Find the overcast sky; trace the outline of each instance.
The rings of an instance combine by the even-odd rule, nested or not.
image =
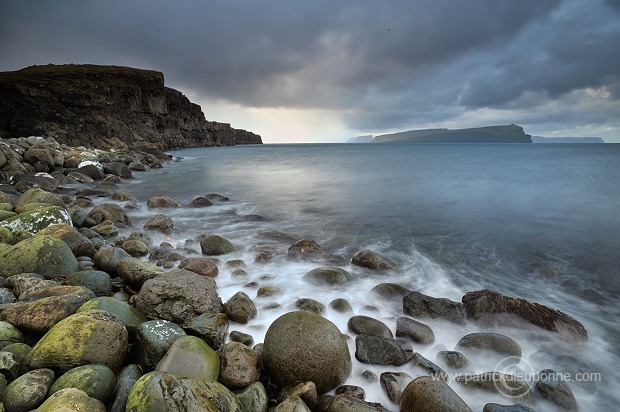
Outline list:
[[[548,136],[598,136],[620,144],[620,0],[355,0],[322,0],[302,1],[280,0],[120,1],[58,0],[52,1],[4,0],[0,1],[0,70],[14,70],[34,64],[90,63],[131,66],[163,71],[168,86],[178,89],[201,106],[208,120],[221,121],[262,134],[264,143],[344,141],[353,136],[434,127],[458,128],[517,123],[529,134]]]

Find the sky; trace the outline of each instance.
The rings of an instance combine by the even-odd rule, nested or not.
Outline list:
[[[179,90],[201,106],[208,120],[220,121],[261,134],[264,143],[343,142],[354,136],[427,128],[463,128],[516,123],[524,127],[526,133],[548,137],[596,136],[620,144],[620,0],[322,0],[302,1],[280,0],[198,0],[194,1],[134,0],[1,0],[0,5],[0,71],[10,71],[37,64],[85,63],[136,67],[164,72],[166,85]]]

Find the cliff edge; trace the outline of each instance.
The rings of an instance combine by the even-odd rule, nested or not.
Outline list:
[[[42,135],[54,137],[58,142],[71,146],[158,151],[187,147],[220,146],[243,144],[262,144],[261,137],[251,132],[232,128],[230,124],[207,121],[200,107],[178,91],[164,86],[164,77],[161,72],[116,66],[78,65],[55,65],[33,66],[16,71],[0,73],[0,138]]]

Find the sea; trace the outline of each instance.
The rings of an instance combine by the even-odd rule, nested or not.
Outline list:
[[[560,372],[571,371],[569,383],[582,411],[614,411],[620,401],[620,326],[620,144],[274,144],[186,149],[168,152],[174,158],[159,169],[135,175],[121,187],[139,199],[139,206],[131,214],[136,229],[154,212],[144,207],[149,196],[166,195],[185,206],[197,197],[216,192],[231,199],[210,207],[167,209],[162,212],[172,217],[180,231],[154,239],[199,251],[195,238],[211,233],[227,237],[239,251],[219,258],[218,292],[224,302],[240,290],[255,300],[259,316],[245,325],[231,324],[230,329],[252,334],[255,343],[261,343],[269,324],[283,313],[294,310],[298,298],[313,298],[327,307],[324,316],[354,338],[347,328],[348,314],[341,314],[328,307],[332,299],[346,298],[355,314],[371,316],[384,322],[395,333],[396,317],[403,316],[402,301],[380,299],[369,291],[379,283],[393,282],[435,297],[458,301],[469,291],[488,289],[534,301],[562,311],[582,322],[590,335],[585,347],[553,345],[526,330],[513,329],[506,332],[521,344],[523,368],[534,372],[551,367]],[[313,286],[301,277],[322,263],[287,260],[286,253],[292,239],[313,239],[325,252],[345,258],[340,267],[350,271],[353,279],[344,286]],[[427,372],[408,366],[365,365],[354,358],[355,346],[349,339],[354,369],[346,383],[364,387],[367,401],[379,402],[394,412],[399,408],[387,398],[378,381],[368,382],[361,373],[404,372],[415,378]],[[438,350],[452,350],[464,334],[485,330],[471,322],[462,327],[431,320],[421,320],[433,328],[437,341],[431,345],[412,344],[414,350],[434,362]],[[361,249],[374,251],[398,268],[393,272],[377,273],[350,265],[351,256]],[[507,405],[514,401],[493,393],[472,390],[450,380],[449,385],[476,411],[489,401]],[[245,278],[237,276],[223,263],[232,259],[243,259],[247,265]],[[280,287],[283,294],[257,298],[257,287],[268,285]],[[265,263],[254,262],[258,250],[273,250],[273,258]],[[536,411],[555,411],[551,404],[537,402]],[[472,365],[473,372],[487,372],[494,365]]]

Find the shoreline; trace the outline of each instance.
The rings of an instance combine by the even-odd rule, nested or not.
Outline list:
[[[224,367],[220,370],[220,383],[224,383],[224,389],[217,387],[218,394],[226,393],[228,397],[227,386],[229,389],[246,391],[252,388],[253,399],[273,399],[271,402],[266,400],[265,406],[275,406],[277,398],[280,404],[304,405],[314,410],[332,410],[327,408],[335,402],[337,404],[350,402],[357,405],[364,405],[364,407],[373,408],[374,407],[355,394],[360,390],[346,387],[337,396],[325,395],[319,401],[318,396],[330,391],[350,377],[351,371],[347,374],[347,363],[341,359],[348,357],[350,363],[352,359],[356,359],[365,365],[386,365],[381,367],[387,372],[400,365],[419,366],[425,371],[423,374],[442,377],[452,370],[445,363],[440,366],[434,362],[439,362],[437,359],[426,359],[420,353],[414,353],[413,347],[420,343],[420,341],[428,342],[421,345],[432,345],[429,343],[433,330],[425,322],[433,324],[439,320],[439,322],[447,322],[447,324],[466,325],[472,323],[477,316],[498,314],[499,308],[504,308],[507,304],[529,307],[529,303],[487,293],[477,297],[471,296],[475,303],[483,299],[491,300],[491,303],[496,302],[484,308],[476,315],[476,310],[480,309],[477,303],[468,305],[461,303],[414,293],[386,283],[380,289],[379,295],[394,299],[395,296],[400,296],[401,299],[407,297],[408,308],[403,307],[399,318],[409,319],[415,323],[403,320],[400,322],[405,324],[400,327],[400,337],[398,324],[396,325],[396,337],[402,339],[393,339],[394,324],[389,326],[380,320],[372,317],[372,310],[368,312],[370,315],[353,315],[353,313],[347,311],[345,302],[338,302],[344,306],[344,317],[349,317],[347,322],[348,331],[340,328],[340,332],[348,333],[347,355],[344,348],[335,348],[336,354],[330,354],[336,356],[335,362],[339,360],[345,363],[339,370],[336,377],[329,378],[337,380],[339,384],[333,387],[320,385],[321,388],[318,392],[315,384],[314,391],[305,387],[295,389],[290,392],[282,391],[278,394],[278,388],[273,386],[273,380],[279,380],[279,386],[286,386],[286,383],[295,383],[287,376],[288,370],[286,364],[292,363],[289,358],[288,363],[272,359],[287,350],[283,347],[270,350],[267,368],[270,369],[268,373],[264,364],[261,366],[263,347],[253,347],[253,345],[243,345],[249,341],[248,336],[241,333],[234,336],[226,336],[226,331],[219,330],[219,341],[210,341],[214,337],[205,335],[201,336],[202,341],[218,347],[212,347],[211,349],[220,349],[220,365],[228,364],[229,361],[237,368],[255,371],[252,377],[243,376],[230,377],[231,372]],[[80,246],[90,250],[86,254],[79,256],[74,252],[79,269],[91,268],[108,273],[112,287],[113,297],[119,301],[124,301],[131,308],[141,307],[141,312],[150,311],[153,307],[166,307],[166,299],[158,301],[148,301],[150,304],[138,303],[147,299],[142,294],[142,289],[149,282],[149,285],[154,284],[157,279],[163,277],[171,271],[162,271],[152,260],[146,261],[145,256],[158,253],[165,269],[173,269],[178,263],[188,259],[194,260],[186,264],[193,268],[188,270],[193,274],[199,274],[200,279],[195,278],[193,275],[185,273],[188,283],[195,286],[195,283],[206,279],[215,279],[212,286],[207,285],[208,281],[202,286],[209,288],[217,297],[217,288],[214,283],[218,281],[218,273],[235,272],[243,278],[244,267],[247,267],[246,263],[227,261],[226,256],[229,253],[235,253],[225,241],[228,239],[211,238],[211,235],[199,239],[189,239],[186,245],[195,252],[175,248],[174,245],[149,245],[144,235],[149,233],[150,229],[157,233],[174,233],[174,221],[166,215],[166,210],[176,210],[178,207],[188,207],[188,205],[178,205],[175,200],[161,196],[156,199],[151,200],[154,206],[148,209],[151,218],[159,216],[157,221],[151,223],[146,230],[131,229],[127,223],[130,222],[134,209],[132,207],[125,209],[118,207],[118,201],[133,203],[131,194],[122,190],[122,186],[119,187],[112,186],[115,183],[122,183],[123,173],[125,174],[125,178],[129,178],[128,169],[133,174],[128,164],[124,164],[127,168],[117,165],[115,172],[100,180],[102,184],[97,184],[98,181],[83,183],[92,187],[79,190],[77,198],[70,199],[71,196],[76,196],[76,192],[73,195],[66,195],[68,197],[62,200],[62,205],[56,205],[59,208],[67,209],[66,205],[76,206],[76,202],[83,206],[83,214],[75,208],[71,214],[71,227],[89,230],[82,230],[92,235],[89,241],[92,248],[88,248],[88,244]],[[316,266],[316,269],[326,266],[332,269],[315,272],[313,269],[306,274],[308,282],[326,285],[327,288],[335,285],[344,285],[345,288],[349,279],[352,266],[350,266],[351,258],[357,261],[356,267],[363,267],[365,271],[375,271],[365,273],[379,273],[386,270],[398,270],[398,268],[389,268],[389,263],[371,252],[357,258],[352,256],[344,260],[340,257],[327,254],[311,239],[297,239],[295,242],[291,239],[286,253],[286,258]],[[237,321],[231,321],[229,325],[232,329],[247,323],[257,316],[257,305],[260,296],[276,296],[279,293],[284,293],[266,284],[265,289],[261,292],[262,287],[259,283],[257,294],[262,293],[253,299],[243,292],[248,289],[241,289],[225,302],[219,302],[219,308],[217,298],[212,298],[209,304],[212,306],[200,314],[200,310],[203,310],[208,302],[200,301],[200,309],[194,312],[195,318],[199,318],[206,313],[212,315],[209,320],[212,321],[217,314],[225,313],[228,319],[236,319]],[[405,396],[406,399],[409,399],[408,395],[402,395],[413,391],[421,391],[421,393],[440,390],[441,396],[432,398],[439,405],[451,400],[463,402],[454,390],[444,383],[442,379],[433,380],[432,382],[416,379],[417,384],[410,386],[409,383],[414,381],[413,378],[398,374],[384,376],[381,374],[381,385],[384,391],[392,401],[397,400],[402,396]],[[481,350],[489,357],[491,353],[495,356],[498,352],[505,356],[521,358],[521,349],[517,343],[505,339],[505,335],[492,332],[493,328],[486,328],[489,332],[485,336],[475,337],[483,340],[483,343],[467,343],[467,339],[460,346],[464,353],[469,349],[465,349],[467,346]],[[580,346],[587,334],[581,325],[572,318],[565,318],[550,309],[546,314],[550,319],[547,325],[545,322],[538,322],[540,327],[554,328],[557,322],[571,326],[573,329],[564,337],[574,342],[579,342]],[[173,311],[140,313],[145,319],[160,319],[177,324],[175,326],[184,329],[186,334],[190,329],[194,336],[201,333],[197,331],[196,325],[185,324],[180,326],[179,323],[189,320]],[[540,402],[541,396],[546,396],[541,388],[546,388],[546,383],[541,380],[531,386],[522,387],[524,393],[519,394],[519,397],[509,396],[510,402],[517,398],[524,401],[523,403],[534,404],[536,399]],[[308,313],[325,313],[326,307],[321,308],[320,302],[307,299],[297,309],[312,311]],[[196,207],[210,207],[207,202],[212,203],[224,203],[228,201],[214,194],[210,200],[209,195],[196,198]],[[491,386],[496,388],[495,392],[491,391],[489,399],[503,398],[505,386],[499,385],[500,389],[498,389],[498,382],[505,382],[495,376],[491,379]],[[126,329],[130,331],[125,347],[135,338],[134,333],[140,333],[132,331],[140,328],[141,323],[125,324]],[[163,366],[165,373],[184,377],[188,372],[187,370],[179,371],[170,365]],[[153,373],[147,379],[140,382],[150,388],[158,379],[163,379],[162,374]],[[255,257],[266,261],[274,256],[271,250],[257,250]],[[46,176],[31,176],[37,184],[45,179],[44,183],[53,186],[53,184]],[[553,398],[552,402],[573,402],[574,396],[566,395],[560,400]],[[95,258],[97,253],[108,250],[107,255],[123,255],[120,259],[113,256]],[[398,402],[382,405],[389,410],[398,410]],[[60,286],[67,286],[65,276],[70,277],[74,272],[62,274]],[[373,379],[378,380],[379,378],[375,373],[374,378],[370,374],[366,385],[377,384]],[[25,188],[27,179],[17,180],[15,187]],[[123,239],[114,239],[120,231],[120,233],[130,231],[130,233]],[[226,358],[226,350],[222,350],[222,346],[230,346],[231,358]],[[524,313],[519,313],[517,309],[507,312],[510,316],[518,313],[523,320]],[[317,333],[323,333],[330,326],[322,325]],[[3,306],[0,315],[4,320],[7,306]],[[183,301],[186,298],[185,296],[174,296],[175,301]],[[107,208],[101,208],[102,204],[116,204],[117,208],[111,206]],[[37,287],[42,290],[51,287],[49,283]],[[61,223],[70,224],[66,221],[66,216],[60,216]],[[50,369],[58,369],[59,364],[49,364]],[[192,387],[178,386],[184,390],[192,392]],[[164,352],[169,355],[171,343],[163,346],[168,346]],[[147,398],[154,399],[160,395],[152,393]],[[235,396],[242,397],[241,394],[233,395],[230,402],[235,403]],[[99,155],[113,157],[113,154],[102,152]],[[296,353],[295,362],[301,362],[299,353]],[[181,385],[173,378],[170,385]],[[22,212],[22,208],[15,208],[15,204],[13,204],[14,209],[21,212],[19,215],[27,212]],[[89,202],[88,198],[96,197],[97,202]],[[317,409],[316,405],[323,402],[323,409]],[[100,201],[109,195],[112,201]],[[121,291],[130,292],[125,295],[115,295]],[[309,349],[301,342],[301,351]],[[401,406],[401,410],[410,410],[409,406]],[[34,145],[26,149],[24,147],[24,156]],[[178,255],[168,260],[167,257],[174,253]],[[0,249],[0,255],[6,252],[7,248]],[[454,352],[445,348],[444,350],[434,352]],[[135,358],[138,355],[131,353],[129,359]],[[216,255],[221,256],[219,261],[213,259]],[[329,310],[337,310],[330,303]],[[181,357],[175,352],[177,362]],[[125,365],[124,372],[129,365],[135,365],[132,363]],[[111,365],[116,367],[115,373],[121,365]],[[107,158],[106,160],[122,160],[122,159]],[[30,359],[30,368],[33,366],[32,357]],[[159,292],[159,296],[165,295],[164,291]],[[175,328],[171,325],[166,324],[171,330]],[[50,325],[50,329],[54,329],[56,324]],[[276,341],[287,341],[284,337]],[[47,194],[40,194],[48,200]],[[240,365],[238,358],[244,358]],[[49,191],[54,192],[60,185]],[[29,204],[46,203],[46,202],[34,202]],[[192,297],[199,301],[202,297]],[[124,311],[132,310],[124,306]],[[489,345],[495,349],[488,351]],[[141,243],[146,247],[146,255],[144,247],[138,244]],[[328,356],[321,352],[320,357]],[[450,385],[458,384],[451,380]],[[121,259],[126,258],[119,267]],[[316,320],[311,316],[309,322]],[[147,162],[154,159],[144,158]],[[473,354],[471,356],[473,360],[477,356]],[[118,249],[128,254],[125,256]],[[185,306],[192,306],[187,301]],[[375,410],[382,410],[377,405]],[[124,162],[108,162],[108,163],[124,163]],[[91,232],[97,233],[99,236],[93,235]],[[73,290],[69,293],[73,294],[77,292]],[[294,342],[287,343],[287,345],[293,345]],[[277,406],[285,410],[285,406]],[[94,173],[96,172],[91,168],[88,169]],[[308,390],[313,396],[307,395]],[[191,292],[191,287],[185,291]],[[167,299],[173,299],[172,296],[168,296]],[[538,311],[541,305],[535,307]],[[36,160],[35,164],[43,160]],[[157,163],[151,162],[151,165],[156,165]],[[134,163],[134,167],[141,167]],[[165,284],[170,288],[172,284]],[[236,342],[244,346],[231,343]],[[222,382],[222,375],[226,377]],[[322,376],[315,379],[322,380]],[[92,299],[85,300],[84,304]],[[13,243],[11,247],[20,242]],[[143,161],[137,162],[144,165]],[[342,269],[343,266],[350,270]],[[321,347],[325,342],[320,342]],[[451,355],[446,354],[446,359]],[[444,371],[441,366],[449,371]],[[13,285],[13,291],[15,291],[15,285]],[[506,314],[506,310],[500,314]],[[259,386],[257,382],[263,382]],[[20,235],[27,238],[23,233]],[[419,321],[415,321],[412,318],[418,319]],[[106,221],[115,223],[104,223]],[[125,244],[132,241],[130,245]],[[135,409],[135,410],[146,410],[146,409]],[[100,208],[93,213],[93,210]],[[236,268],[232,271],[228,269]],[[479,327],[484,330],[484,326]],[[28,334],[28,329],[24,335]],[[510,348],[508,353],[506,348]],[[350,324],[352,319],[353,326]],[[96,168],[96,165],[90,165]],[[53,176],[53,170],[50,176]],[[502,323],[505,319],[502,317]],[[306,378],[301,380],[310,380]],[[326,391],[323,389],[330,388]],[[262,342],[254,342],[254,343],[262,343]]]

